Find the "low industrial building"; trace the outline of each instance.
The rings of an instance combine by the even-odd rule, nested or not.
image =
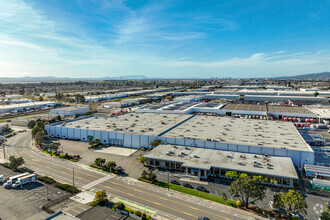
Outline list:
[[[204,96],[204,99],[215,100],[240,100],[240,95],[232,94],[208,94]]]
[[[133,148],[150,147],[150,142],[156,139],[160,140],[164,143],[178,145],[195,147],[209,149],[214,149],[246,153],[261,154],[265,154],[275,156],[290,157],[296,166],[300,166],[302,160],[308,159],[306,163],[314,164],[314,153],[310,146],[306,143],[292,123],[277,121],[265,121],[244,119],[223,117],[217,117],[182,114],[173,114],[130,113],[112,117],[96,116],[84,117],[59,123],[49,124],[44,127],[50,136],[66,139],[72,139],[84,141],[91,139],[99,138],[102,143],[123,146]]]
[[[45,101],[40,101],[42,102],[31,102],[18,104],[2,105],[0,107],[0,114],[2,113],[13,112],[17,112],[29,110],[38,108],[42,108],[53,107],[61,103],[57,102]]]
[[[260,175],[269,179],[276,180],[277,184],[292,187],[294,182],[298,180],[297,174],[293,164],[289,157],[278,157],[274,156],[243,153],[210,149],[205,149],[192,147],[173,145],[159,145],[143,156],[146,160],[147,165],[154,167],[175,170],[183,172],[189,176],[194,176],[204,180],[210,176],[219,177],[225,177],[226,171],[236,171],[239,173],[245,173],[249,175]]]
[[[74,116],[75,114],[82,115],[88,112],[90,108],[89,106],[69,106],[71,107],[58,108],[52,109],[50,110],[50,114],[54,115],[69,116]]]
[[[244,95],[244,101],[259,102],[288,102],[290,101],[296,103],[302,104],[319,103],[324,102],[328,103],[329,101],[329,99],[324,97],[320,97],[300,96],[281,96],[253,95]]]
[[[132,106],[141,104],[146,102],[150,99],[142,97],[140,98],[128,99],[124,99],[120,101],[116,101],[104,103],[101,105],[105,108],[123,108]]]
[[[188,96],[181,96],[174,98],[174,101],[177,102],[199,102],[203,100],[203,96],[194,95],[190,95]]]
[[[313,189],[320,190],[330,191],[330,167],[321,166],[306,164],[304,167],[306,174],[307,177],[313,178],[310,182]]]
[[[13,119],[11,119],[11,126],[17,126],[24,127],[28,127],[29,122],[32,121],[36,121],[37,119],[46,120],[50,120],[52,119],[51,115],[47,114],[41,114],[43,115],[39,115],[27,117],[21,117]]]

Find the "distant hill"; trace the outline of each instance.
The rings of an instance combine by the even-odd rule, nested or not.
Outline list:
[[[326,80],[330,80],[330,72],[324,72],[320,73],[316,73],[304,74],[292,76],[284,77],[285,76],[281,77],[275,77],[278,79],[300,79],[298,80],[307,79],[313,79]]]

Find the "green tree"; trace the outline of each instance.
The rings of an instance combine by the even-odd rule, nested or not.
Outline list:
[[[40,130],[34,137],[37,145],[41,146],[42,142],[43,143],[45,136],[45,132],[42,130]]]
[[[113,207],[113,208],[121,210],[124,210],[125,208],[125,207],[124,203],[120,202],[118,202],[114,204]]]
[[[316,98],[319,94],[320,93],[316,91],[314,94],[314,95]]]
[[[260,186],[256,180],[252,178],[247,176],[246,178],[236,180],[232,182],[229,189],[230,195],[240,200],[247,209],[248,205],[257,201],[259,201],[265,198],[265,189],[266,188],[261,185]]]
[[[227,177],[234,178],[238,178],[238,173],[235,171],[227,171],[225,175]]]
[[[78,103],[84,103],[85,101],[85,97],[83,95],[79,94],[78,94],[76,95],[75,96],[75,101]]]
[[[326,204],[324,207],[324,210],[320,217],[321,220],[329,220],[330,218],[330,211],[327,206]]]
[[[141,174],[141,178],[149,181],[153,182],[157,181],[157,176],[154,172],[150,171],[148,172],[144,170],[143,170]]]
[[[56,152],[57,154],[59,147],[60,149],[61,144],[58,142],[54,142],[50,144],[49,148],[51,152]]]
[[[17,170],[17,168],[25,163],[24,159],[22,158],[24,157],[19,157],[17,158],[13,156],[10,156],[9,158],[10,164],[9,162],[9,167],[10,169]]]
[[[141,155],[138,159],[139,162],[145,164],[146,160],[147,159],[142,156]]]
[[[96,164],[94,165],[100,166],[104,166],[104,165],[106,161],[104,158],[96,158],[94,163]]]
[[[150,145],[154,148],[161,144],[161,140],[157,139],[158,140],[155,140],[151,142],[150,141]]]
[[[240,179],[242,179],[246,177],[247,177],[249,176],[245,173],[240,173],[239,176]]]
[[[290,190],[289,192],[285,193],[278,193],[274,194],[274,198],[273,199],[275,208],[281,208],[285,210],[289,218],[291,218],[292,214],[302,214],[306,215],[307,213],[307,203],[306,203],[304,198],[301,194],[294,190]]]
[[[106,190],[100,190],[102,191],[97,191],[95,195],[94,201],[98,202],[99,203],[103,203],[107,201],[107,195],[105,191]]]
[[[74,116],[74,118],[78,118],[79,116],[79,114],[77,112]]]
[[[141,174],[141,178],[144,179],[148,178],[147,177],[147,173],[144,169]]]
[[[32,120],[28,122],[28,128],[31,129],[35,126],[36,122],[33,120]]]
[[[37,121],[31,132],[32,134],[33,139],[37,133],[41,131],[44,131],[44,122],[40,120],[38,121],[37,119]]]
[[[112,170],[117,166],[115,161],[108,161],[105,166],[106,168]]]
[[[267,182],[268,181],[267,177],[264,177],[260,175],[261,176],[253,176],[253,177],[256,181],[260,183],[261,182]]]

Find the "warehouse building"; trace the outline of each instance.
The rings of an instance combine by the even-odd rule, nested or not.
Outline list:
[[[75,114],[82,115],[88,112],[90,108],[89,106],[69,106],[71,107],[60,108],[52,109],[50,110],[50,114],[54,115],[69,116],[74,116]]]
[[[314,103],[329,102],[329,99],[324,97],[319,97],[299,96],[279,96],[259,95],[244,95],[244,101],[259,102],[287,102],[291,101],[291,102],[303,104],[306,103]]]
[[[210,176],[219,177],[225,177],[226,171],[236,171],[239,173],[245,173],[249,175],[258,175],[274,180],[280,185],[291,187],[293,187],[293,183],[299,179],[293,164],[289,157],[279,157],[264,155],[252,154],[235,152],[191,147],[174,145],[159,145],[143,156],[146,160],[147,165],[154,167],[175,170],[183,172],[189,176],[194,176],[200,179],[204,179]]]
[[[174,101],[177,102],[199,102],[203,100],[203,96],[197,95],[190,95],[188,96],[181,96],[174,98]]]
[[[234,94],[208,94],[204,96],[204,99],[215,100],[238,100],[240,99],[240,95]]]
[[[128,107],[141,104],[146,102],[150,99],[142,97],[141,98],[125,99],[124,99],[120,101],[116,101],[104,103],[101,105],[105,108],[121,108]]]
[[[295,165],[300,166],[301,160],[308,159],[307,163],[314,164],[314,153],[310,146],[303,139],[292,123],[288,123],[279,121],[264,121],[222,117],[215,117],[195,115],[179,114],[152,114],[148,113],[138,114],[131,113],[113,117],[91,116],[72,120],[62,123],[58,123],[46,125],[45,128],[50,136],[66,139],[72,139],[84,141],[91,139],[99,138],[102,143],[117,145],[133,148],[150,147],[150,142],[156,139],[160,139],[163,143],[201,148],[222,150],[247,153],[260,154],[265,154],[275,156],[291,157]],[[286,138],[283,139],[284,134]]]
[[[57,102],[43,101],[42,101],[40,102],[32,102],[16,104],[5,105],[1,105],[0,108],[0,115],[1,113],[12,112],[17,112],[29,110],[39,108],[53,107],[62,103]]]

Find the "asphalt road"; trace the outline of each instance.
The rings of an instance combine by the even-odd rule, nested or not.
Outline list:
[[[50,157],[31,148],[31,137],[30,132],[23,132],[9,139],[7,143],[7,152],[9,155],[22,156],[25,160],[26,165],[37,172],[72,184],[74,182],[77,187],[84,188],[90,188],[105,189],[109,195],[117,197],[156,211],[156,215],[168,219],[197,219],[201,216],[205,216],[211,219],[255,219],[258,217],[247,212],[222,205],[212,203],[202,200],[189,197],[173,191],[168,192],[164,189],[155,188],[149,184],[133,181],[129,178],[125,177],[112,176],[103,182],[99,180],[105,175],[84,165]],[[74,173],[74,180],[73,179],[73,171]]]

